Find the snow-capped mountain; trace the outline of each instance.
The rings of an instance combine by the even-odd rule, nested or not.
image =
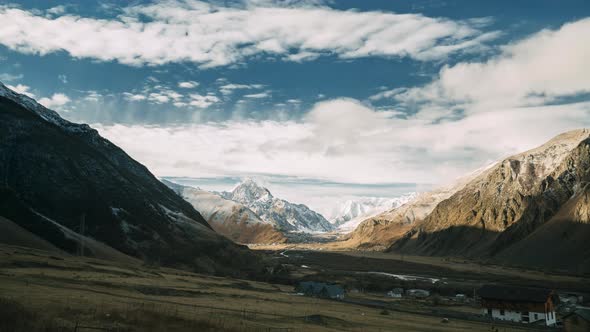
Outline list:
[[[284,235],[274,228],[272,223],[264,221],[250,209],[240,203],[223,198],[217,194],[207,191],[174,183],[164,179],[161,181],[172,189],[192,205],[205,218],[215,231],[225,236],[238,243],[269,243],[284,242]]]
[[[269,190],[261,186],[251,179],[247,179],[238,185],[230,192],[224,192],[220,193],[221,197],[243,204],[253,211],[263,220],[273,224],[282,231],[295,232],[324,232],[333,230],[333,225],[329,222],[320,214],[312,210],[304,204],[294,204],[282,199],[277,198],[272,195]]]
[[[332,211],[329,220],[333,225],[337,227],[339,231],[346,232],[352,231],[364,220],[378,214],[398,207],[406,203],[416,197],[417,193],[409,193],[402,196],[394,198],[370,197],[364,197],[356,199],[350,199],[339,203]]]

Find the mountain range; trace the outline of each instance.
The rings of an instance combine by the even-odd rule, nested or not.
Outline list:
[[[340,241],[347,248],[383,250],[416,255],[459,256],[500,264],[582,273],[590,273],[590,130],[582,129],[563,133],[537,148],[511,156],[467,175],[446,186],[418,195],[410,195],[394,200],[371,199],[346,202],[337,209],[330,221],[303,204],[295,204],[273,196],[270,191],[251,179],[244,180],[230,192],[213,193],[160,181],[147,169],[86,124],[71,123],[27,96],[16,93],[0,83],[0,218],[1,242],[22,243],[42,249],[120,261],[143,261],[204,272],[245,276],[257,273],[265,269],[260,257],[237,243],[272,243],[285,241],[285,234],[292,232],[317,233],[357,227]]]
[[[245,275],[260,268],[260,258],[243,247],[235,244],[215,232],[200,214],[187,202],[153,176],[148,169],[130,157],[122,150],[104,138],[88,125],[71,123],[28,97],[14,92],[0,83],[0,214],[3,227],[23,238],[38,239],[33,243],[45,243],[65,252],[109,259],[139,259],[169,266],[184,267],[203,272]]]
[[[590,273],[590,135],[590,131],[585,128],[561,134],[539,147],[504,159],[488,167],[466,177],[451,186],[421,195],[414,200],[401,207],[364,221],[347,240],[351,246],[370,247],[409,254],[451,256],[463,256],[496,263],[582,273]]]

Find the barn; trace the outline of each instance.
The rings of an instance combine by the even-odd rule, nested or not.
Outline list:
[[[547,289],[494,285],[484,285],[478,292],[483,310],[483,314],[488,316],[494,319],[551,326],[556,325],[556,317],[555,308],[558,298],[552,290]]]

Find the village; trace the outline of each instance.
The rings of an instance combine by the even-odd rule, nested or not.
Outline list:
[[[425,289],[409,289],[395,288],[384,294],[371,294],[374,300],[360,300],[367,297],[358,297],[359,290],[355,289],[351,290],[351,298],[347,297],[347,293],[341,285],[320,282],[306,281],[300,283],[294,288],[298,295],[335,300],[383,308],[382,314],[388,314],[388,310],[401,310],[402,301],[407,301],[406,305],[410,303],[444,307],[448,310],[439,310],[442,323],[448,323],[452,318],[481,320],[499,324],[527,324],[532,327],[543,330],[590,331],[590,295],[573,292],[556,292],[549,289],[486,284],[471,295],[458,293],[453,296],[442,296]],[[473,310],[459,310],[467,308]],[[445,311],[447,315],[443,318]]]
[[[378,309],[382,315],[395,315],[399,313],[410,313],[437,317],[439,324],[443,325],[455,321],[474,321],[488,324],[492,330],[496,327],[515,329],[558,331],[590,331],[590,289],[586,279],[566,278],[517,269],[486,267],[485,272],[480,265],[464,261],[443,259],[426,261],[421,258],[399,257],[383,254],[347,253],[330,253],[320,250],[299,250],[294,248],[276,255],[279,261],[290,266],[294,293],[300,296],[326,299]],[[375,271],[375,267],[379,267],[382,271]]]

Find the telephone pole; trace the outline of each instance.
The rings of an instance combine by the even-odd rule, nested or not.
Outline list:
[[[82,213],[80,220],[79,235],[80,233],[81,237],[79,243],[79,256],[84,256],[85,254],[85,236],[84,238],[85,230],[85,221],[86,213]]]

